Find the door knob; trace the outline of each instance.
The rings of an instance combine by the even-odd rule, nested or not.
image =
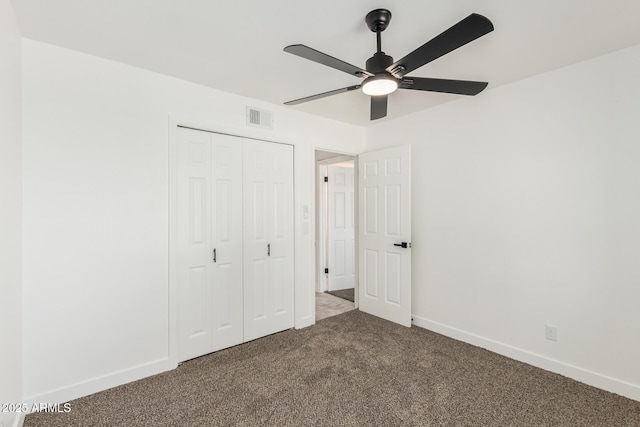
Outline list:
[[[399,243],[395,243],[394,246],[396,246],[404,248],[411,248],[411,243],[409,242],[403,242]]]

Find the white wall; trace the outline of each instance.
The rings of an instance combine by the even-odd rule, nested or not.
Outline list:
[[[21,207],[22,203],[21,134],[21,38],[12,8],[8,0],[0,0],[0,236],[0,402],[10,402],[19,403],[22,397],[21,386],[21,292]],[[0,421],[9,426],[18,421],[16,414],[0,413]]]
[[[412,115],[374,126],[366,132],[367,149],[383,148],[393,141],[413,143],[413,215],[413,307],[416,323],[640,399],[640,343],[635,338],[640,326],[636,308],[640,295],[640,274],[634,264],[640,252],[640,187],[638,125],[640,90],[633,79],[640,69],[640,48],[635,47]],[[34,41],[23,40],[24,206],[23,210],[24,396],[27,400],[65,400],[170,368],[168,357],[168,117],[256,135],[244,126],[246,104],[276,111],[275,139],[296,141],[296,282],[308,281],[307,294],[296,293],[305,309],[296,313],[297,325],[312,323],[313,226],[301,220],[302,204],[312,204],[313,148],[356,153],[364,146],[364,130]],[[10,16],[0,9],[1,46],[0,97],[2,182],[14,182],[2,188],[1,251],[7,251],[12,268],[2,268],[2,325],[19,323],[19,286],[5,286],[5,276],[20,281],[20,145],[19,36]],[[19,364],[20,350],[4,352],[5,342],[20,343],[20,333],[2,329],[2,356]],[[6,399],[19,398],[19,369],[10,369]],[[559,342],[544,341],[545,322],[559,327]]]
[[[24,395],[29,401],[66,400],[170,368],[168,345],[169,123],[170,117],[236,133],[295,142],[296,196],[296,326],[313,323],[313,225],[301,220],[302,204],[312,205],[313,146],[360,152],[364,145],[363,129],[207,88],[165,76],[34,41],[24,40],[24,369]],[[245,127],[245,105],[275,111],[275,131],[260,133]]]
[[[640,119],[640,45],[480,94],[372,127],[367,130],[367,151],[410,142],[413,154],[413,311],[416,324],[453,336],[640,400],[640,310]],[[544,340],[546,323],[558,326],[558,342]]]

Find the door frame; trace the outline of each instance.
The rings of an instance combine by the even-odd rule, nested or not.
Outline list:
[[[297,193],[301,190],[296,184],[303,172],[295,165],[308,164],[304,156],[304,151],[297,140],[290,136],[253,128],[231,127],[216,123],[210,123],[169,116],[168,121],[168,167],[169,171],[168,194],[168,286],[167,304],[168,314],[168,341],[169,369],[178,367],[178,336],[177,247],[177,169],[176,152],[178,144],[177,128],[183,127],[201,131],[217,133],[242,138],[254,139],[272,143],[292,145],[294,155],[294,225],[293,229],[294,239],[294,328],[301,328],[315,323],[315,293],[310,294],[309,301],[305,301],[300,295],[304,297],[306,285],[301,288],[306,281],[299,277],[299,273],[304,274],[303,267],[308,264],[300,254],[305,252],[299,250],[305,246],[304,238],[304,211],[309,216],[309,205],[313,206],[313,200],[303,206],[304,199]],[[304,305],[313,307],[311,315],[303,317],[297,315],[304,312]]]
[[[358,195],[358,154],[336,150],[332,148],[328,148],[321,146],[313,146],[313,150],[315,174],[314,197],[313,196],[314,210],[315,250],[314,254],[315,266],[315,279],[313,283],[314,297],[316,292],[320,292],[321,286],[321,282],[324,282],[324,289],[326,289],[326,278],[324,273],[326,248],[326,240],[322,239],[326,236],[326,224],[323,223],[321,216],[326,210],[325,202],[321,196],[325,190],[323,179],[325,175],[327,165],[353,160],[354,164],[354,195]],[[355,237],[354,241],[355,263],[354,304],[357,309],[359,305],[358,252],[359,248],[358,239],[358,197],[354,197],[354,231]],[[315,151],[322,151],[336,154],[336,156],[327,159],[315,161]],[[315,322],[315,303],[314,305],[314,324]]]

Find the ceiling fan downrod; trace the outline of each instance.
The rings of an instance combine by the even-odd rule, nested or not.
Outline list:
[[[390,11],[386,9],[377,9],[368,13],[365,18],[365,21],[368,27],[371,31],[376,33],[377,41],[377,53],[382,53],[381,38],[381,33],[386,29],[390,22],[392,16]]]

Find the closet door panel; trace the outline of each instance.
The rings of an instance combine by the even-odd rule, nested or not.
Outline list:
[[[241,343],[243,339],[243,315],[242,219],[239,214],[242,210],[242,139],[179,127],[177,153],[177,199],[178,246],[177,251],[179,360],[183,361]]]
[[[243,140],[243,196],[244,200],[243,211],[244,245],[244,330],[245,342],[267,334],[269,306],[268,301],[270,285],[269,257],[270,249],[267,232],[269,227],[268,204],[269,170],[265,169],[268,162],[268,145],[259,141],[249,140]]]
[[[294,315],[294,250],[293,227],[294,223],[293,212],[293,147],[281,144],[270,144],[270,156],[271,160],[269,205],[271,225],[269,234],[272,248],[270,263],[270,271],[272,284],[271,291],[271,325],[274,331],[280,331],[293,327]]]
[[[211,231],[211,147],[208,134],[186,129],[179,129],[177,157],[178,179],[177,199],[178,255],[177,264],[178,288],[179,360],[186,360],[210,352],[213,333],[213,327],[210,317],[212,306],[212,264],[210,255],[212,246]]]
[[[253,339],[293,327],[293,149],[289,146],[252,140],[244,140],[244,220],[245,306],[245,341]]]
[[[213,324],[213,340],[212,351],[243,343],[243,264],[242,253],[243,237],[242,218],[239,214],[242,210],[242,139],[220,134],[210,133],[212,154],[213,173],[212,212],[213,246],[215,250],[215,261],[213,265],[213,287],[211,320]]]

